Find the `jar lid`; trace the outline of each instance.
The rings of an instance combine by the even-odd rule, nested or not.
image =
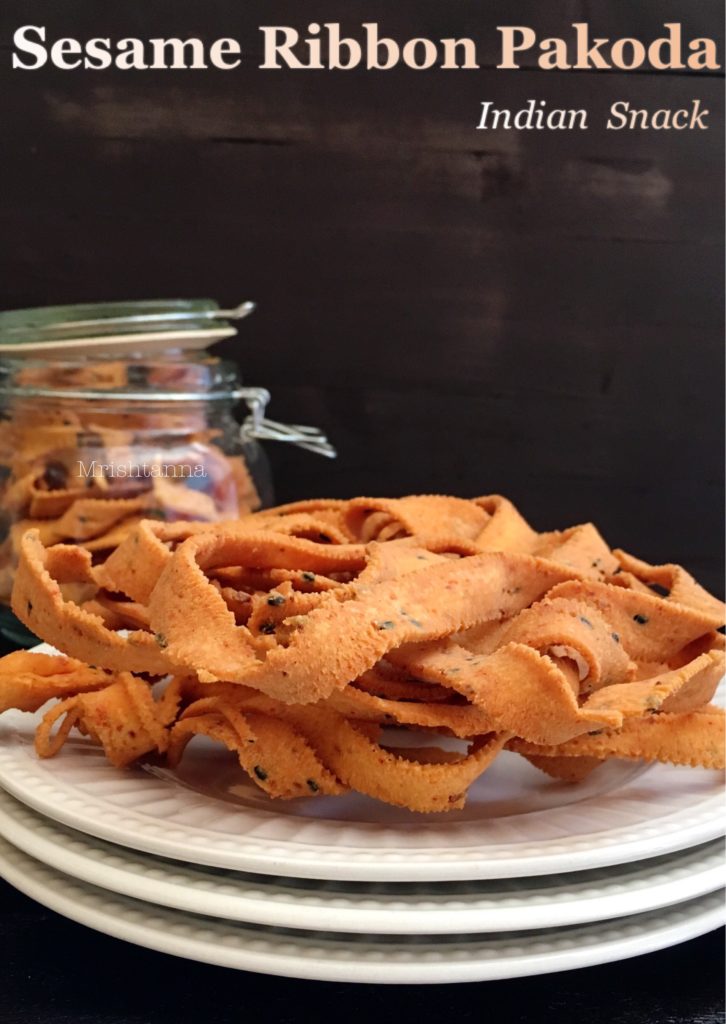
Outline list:
[[[107,303],[95,303],[16,310],[0,313],[0,354],[18,357],[56,352],[71,355],[111,354],[118,351],[131,351],[142,354],[171,349],[192,350],[203,349],[237,332],[231,322],[246,318],[255,308],[255,302],[246,301],[233,309],[220,309],[215,301],[207,299],[173,299]]]

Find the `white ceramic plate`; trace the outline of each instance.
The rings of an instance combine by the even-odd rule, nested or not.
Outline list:
[[[705,770],[611,762],[600,767],[584,782],[575,786],[550,780],[517,755],[505,752],[471,789],[466,809],[444,815],[422,816],[380,804],[360,795],[272,802],[243,775],[233,755],[203,738],[193,741],[178,772],[152,767],[121,771],[110,766],[100,751],[82,738],[71,739],[56,759],[38,760],[31,743],[38,716],[12,711],[0,718],[0,785],[18,799],[47,816],[93,836],[156,855],[240,871],[295,877],[373,881],[465,880],[554,874],[627,863],[704,843],[724,834],[723,774]]]
[[[0,718],[0,787],[43,814],[87,834],[144,852],[198,864],[269,875],[355,881],[404,882],[488,879],[564,873],[626,863],[696,846],[725,834],[723,772],[613,761],[600,766],[585,782],[575,785],[552,781],[515,754],[504,752],[470,789],[466,809],[441,815],[417,815],[355,794],[274,802],[245,777],[234,755],[203,737],[193,740],[177,772],[151,765],[123,771],[111,767],[98,747],[75,736],[55,759],[39,760],[33,752],[33,735],[43,709],[36,716],[12,710]],[[34,649],[54,653],[47,644]]]
[[[237,925],[165,909],[115,895],[72,879],[32,859],[0,839],[0,875],[25,894],[66,917],[117,938],[185,958],[248,971],[315,980],[384,983],[421,984],[491,980],[568,970],[635,956],[682,942],[721,926],[726,918],[723,893],[713,893],[673,908],[604,923],[518,934],[395,938],[342,936],[332,932],[296,932],[291,930]]]
[[[0,834],[30,856],[63,872],[97,887],[170,908],[248,923],[302,929],[404,935],[515,931],[564,926],[636,914],[695,898],[722,887],[726,879],[723,842],[717,841],[686,851],[629,865],[553,877],[476,882],[421,883],[417,885],[328,882],[275,878],[191,866],[125,850],[50,822],[0,791]]]

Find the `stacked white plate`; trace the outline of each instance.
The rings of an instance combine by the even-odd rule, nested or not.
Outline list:
[[[0,873],[10,883],[57,913],[114,936],[171,954],[235,968],[310,979],[383,983],[432,983],[487,980],[558,971],[607,962],[663,948],[702,934],[724,924],[724,787],[721,773],[611,761],[577,786],[552,781],[515,755],[504,753],[472,788],[465,811],[423,818],[356,795],[272,803],[242,773],[233,756],[203,739],[194,740],[178,773],[150,765],[127,771],[116,770],[86,740],[71,740],[54,760],[37,760],[32,743],[37,717],[10,711],[0,721]]]

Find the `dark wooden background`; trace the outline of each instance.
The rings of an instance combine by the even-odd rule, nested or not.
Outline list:
[[[411,0],[318,0],[313,4],[183,0],[112,4],[5,0],[0,13],[0,122],[2,126],[0,307],[152,296],[213,296],[226,304],[253,297],[260,310],[225,351],[240,361],[246,380],[273,390],[273,417],[323,425],[341,450],[337,464],[278,447],[271,451],[280,497],[445,491],[466,495],[499,491],[511,496],[539,528],[561,527],[593,518],[611,542],[655,560],[680,560],[713,588],[721,587],[722,462],[723,84],[720,74],[497,71],[498,24],[527,24],[560,35],[573,20],[588,19],[597,35],[654,38],[665,20],[683,20],[685,36],[720,36],[722,4],[716,1],[627,4],[581,0],[506,2]],[[306,25],[312,19],[342,21],[345,29],[373,19],[393,37],[471,35],[481,40],[481,71],[260,72],[258,24]],[[235,72],[11,72],[10,35],[21,24],[44,24],[50,36],[235,36],[249,45],[247,66]],[[531,98],[591,111],[589,132],[475,132],[481,100],[516,108]],[[605,113],[617,98],[650,108],[687,105],[696,97],[712,112],[709,132],[604,131]]]

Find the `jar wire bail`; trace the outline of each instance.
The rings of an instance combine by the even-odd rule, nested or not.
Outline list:
[[[233,396],[244,401],[249,409],[249,414],[242,423],[240,433],[243,439],[267,440],[290,443],[316,454],[331,458],[337,458],[337,452],[324,433],[316,428],[298,424],[284,424],[270,419],[265,416],[266,407],[272,397],[265,388],[251,387],[236,390]]]

